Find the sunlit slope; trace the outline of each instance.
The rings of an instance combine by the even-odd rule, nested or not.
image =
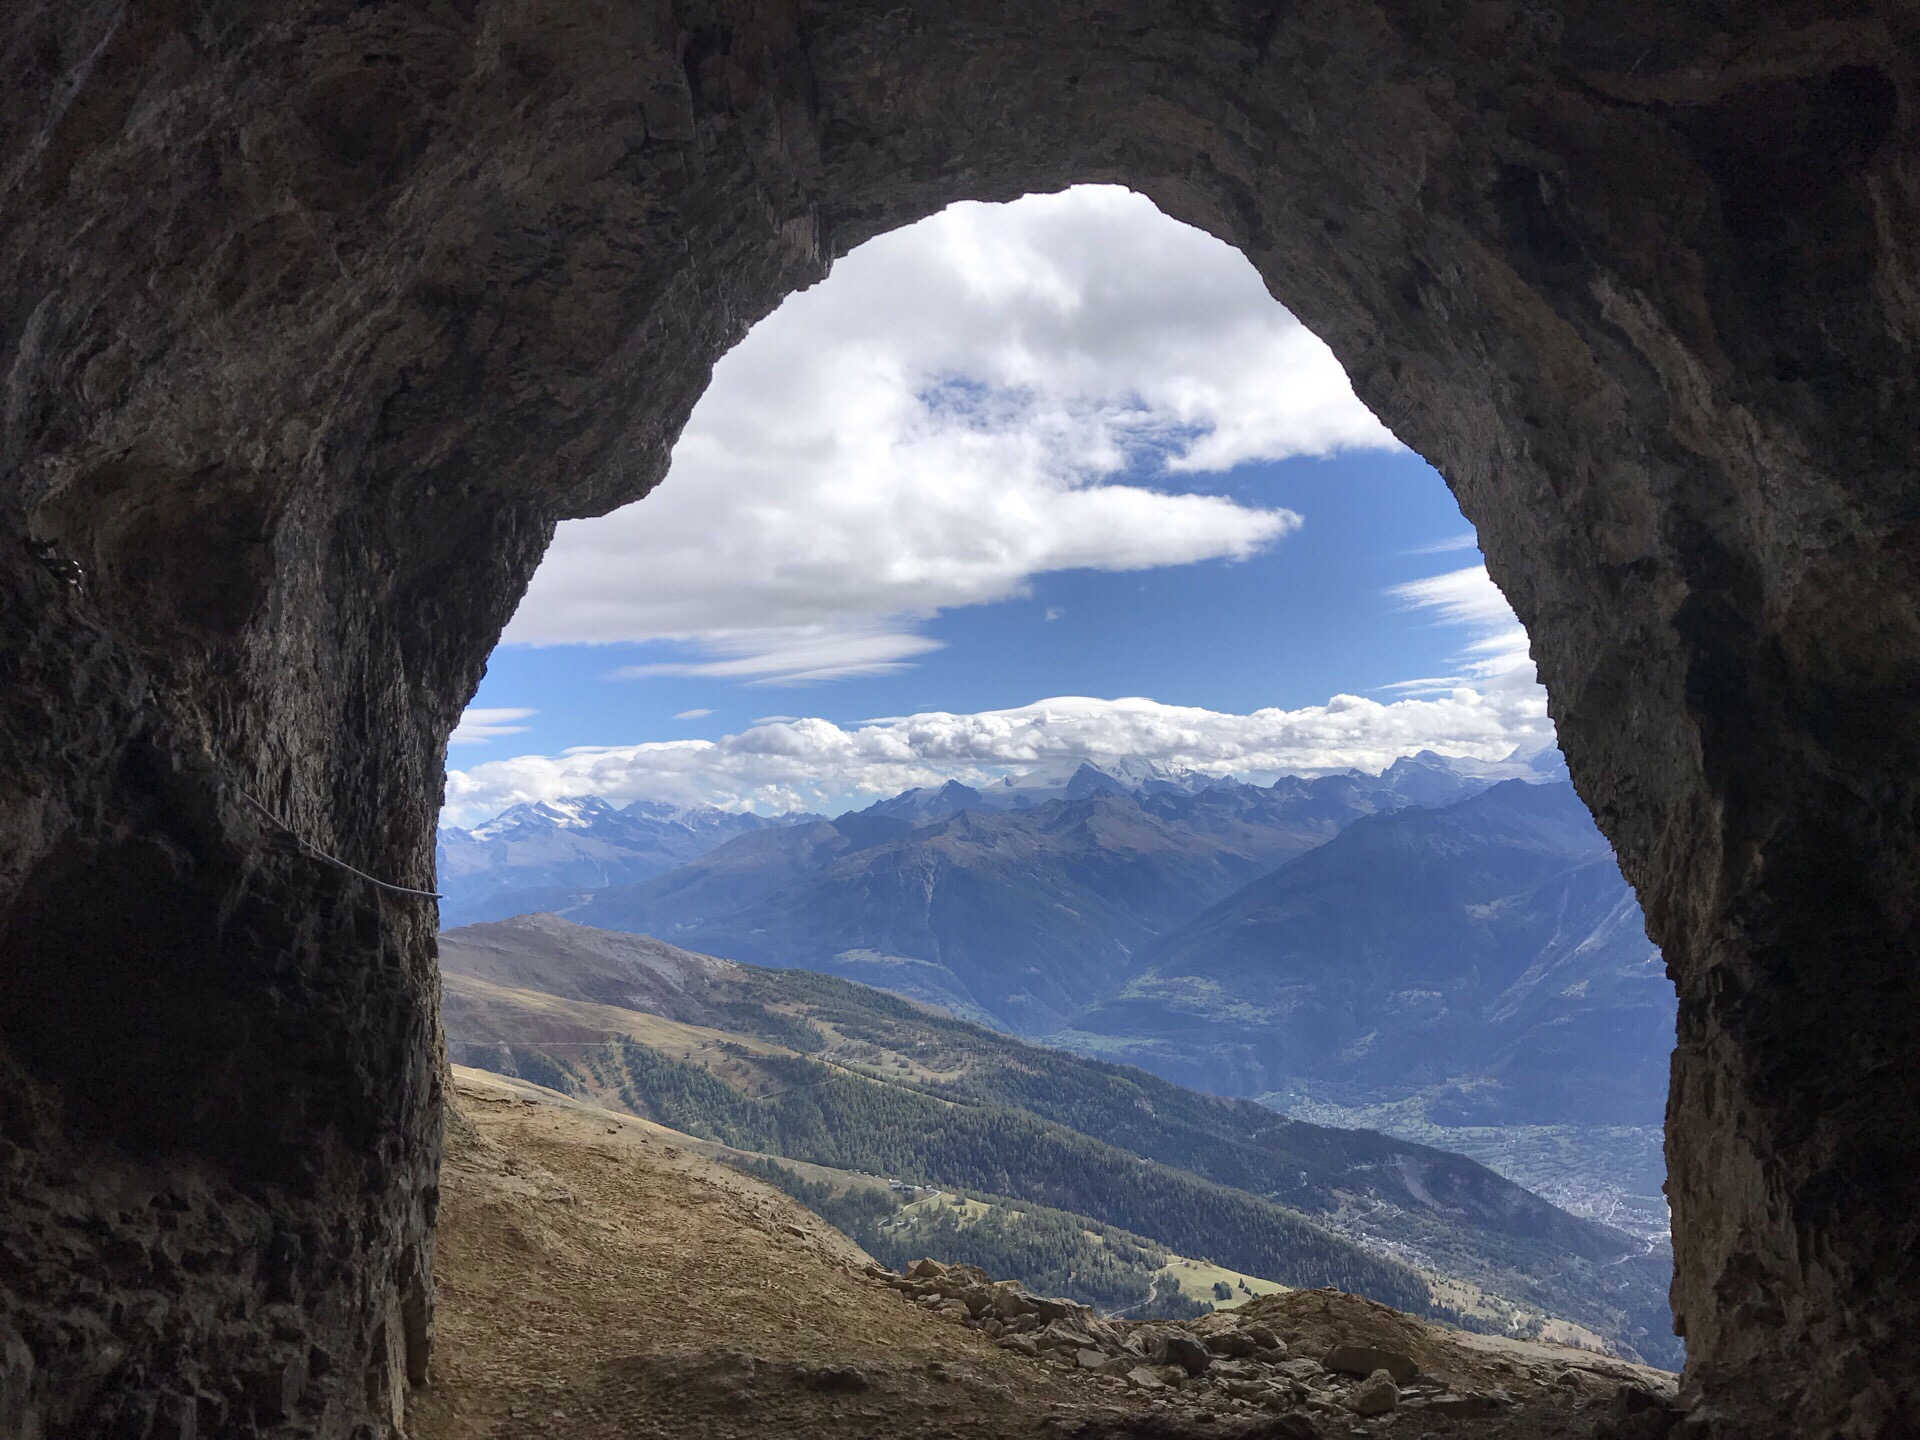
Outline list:
[[[1575,1320],[1652,1359],[1666,1358],[1663,1265],[1622,1258],[1643,1248],[1615,1230],[1573,1218],[1468,1160],[1380,1136],[1291,1122],[1254,1103],[1200,1096],[1141,1072],[1031,1046],[836,977],[735,965],[638,937],[590,931],[551,917],[528,917],[442,936],[448,1039],[456,1060],[534,1078],[750,1149],[1042,1202],[1133,1230],[1173,1249],[1286,1283],[1320,1283],[1306,1263],[1348,1267],[1350,1289],[1376,1284],[1393,1303],[1420,1307],[1428,1297],[1398,1266],[1372,1270],[1393,1255],[1529,1307]]]
[[[1017,1108],[943,1097],[910,1082],[886,1079],[754,1039],[681,1028],[625,1034],[620,1021],[589,1008],[554,1041],[555,1002],[543,996],[526,1014],[527,1031],[547,1044],[506,1047],[464,1040],[471,1006],[488,1012],[487,1029],[499,1032],[511,991],[449,976],[446,1012],[456,1060],[505,1070],[739,1149],[1036,1201],[1134,1232],[1163,1245],[1210,1255],[1235,1268],[1299,1287],[1331,1284],[1418,1312],[1428,1309],[1428,1286],[1403,1265],[1370,1254],[1286,1207],[1142,1158]],[[609,1025],[604,1044],[584,1044],[580,1027],[597,1019]]]

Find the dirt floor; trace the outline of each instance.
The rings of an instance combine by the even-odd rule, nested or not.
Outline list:
[[[832,1436],[836,1440],[954,1437],[1232,1436],[1587,1437],[1612,1422],[1634,1437],[1672,1423],[1650,1400],[1672,1395],[1671,1377],[1556,1346],[1513,1344],[1438,1330],[1380,1306],[1322,1290],[1269,1296],[1234,1313],[1239,1323],[1269,1326],[1296,1359],[1323,1359],[1334,1344],[1365,1344],[1411,1356],[1421,1371],[1392,1413],[1363,1419],[1344,1408],[1360,1378],[1326,1374],[1296,1383],[1297,1403],[1284,1410],[1231,1397],[1217,1380],[1189,1380],[1163,1366],[1169,1386],[1081,1369],[1064,1349],[1030,1356],[952,1317],[965,1306],[930,1307],[872,1268],[863,1252],[777,1191],[735,1171],[672,1131],[573,1102],[531,1085],[460,1068],[444,1173],[438,1248],[438,1331],[432,1384],[415,1393],[407,1424],[412,1440],[617,1440]]]

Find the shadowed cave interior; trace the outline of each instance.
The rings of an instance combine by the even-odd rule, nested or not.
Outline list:
[[[952,202],[1115,181],[1244,251],[1277,297],[1334,348],[1365,402],[1446,476],[1529,634],[1574,780],[1634,882],[1681,996],[1667,1139],[1688,1402],[1698,1434],[1900,1436],[1920,1427],[1915,967],[1916,727],[1916,19],[1902,6],[1626,7],[1593,3],[1144,4],[285,4],[15,5],[0,26],[11,85],[0,101],[0,252],[11,279],[0,320],[0,1432],[32,1436],[393,1434],[432,1357],[431,1264],[442,1090],[431,906],[315,863],[246,797],[361,869],[427,887],[445,741],[559,518],[598,514],[651,488],[715,358],[837,253]]]

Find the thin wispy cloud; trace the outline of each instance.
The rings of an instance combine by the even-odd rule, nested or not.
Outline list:
[[[1482,563],[1394,586],[1388,593],[1407,610],[1427,613],[1434,622],[1464,631],[1464,642],[1451,658],[1460,668],[1457,674],[1401,682],[1381,689],[1413,695],[1436,692],[1466,685],[1519,688],[1540,693],[1525,630]]]
[[[459,723],[449,737],[449,745],[466,745],[481,744],[498,738],[527,732],[530,727],[516,723],[533,717],[538,711],[530,708],[469,708],[463,714]]]
[[[1469,533],[1447,537],[1412,549],[1404,553],[1412,555],[1427,555],[1452,553],[1478,549],[1477,535]]]
[[[692,661],[657,662],[617,668],[609,674],[613,679],[642,679],[663,676],[694,676],[736,681],[749,686],[802,686],[835,679],[892,674],[908,668],[913,659],[943,647],[941,642],[909,632],[885,630],[862,631],[821,627],[810,631],[763,631],[707,637],[705,648],[721,658]]]
[[[678,721],[691,721],[709,717],[715,713],[712,709],[704,708],[693,708],[676,713],[672,718]]]

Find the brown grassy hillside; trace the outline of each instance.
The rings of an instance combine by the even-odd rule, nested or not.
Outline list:
[[[649,1437],[881,1437],[1147,1436],[1281,1437],[1383,1435],[1590,1437],[1623,1380],[1664,1391],[1663,1376],[1575,1351],[1454,1335],[1364,1301],[1320,1291],[1276,1295],[1195,1325],[1200,1337],[1224,1324],[1270,1326],[1293,1356],[1301,1403],[1283,1408],[1237,1398],[1218,1375],[1187,1381],[1159,1366],[1169,1388],[1092,1370],[1079,1355],[996,1339],[956,1318],[966,1307],[915,1302],[911,1286],[872,1271],[863,1254],[792,1201],[713,1158],[712,1149],[660,1127],[483,1073],[457,1069],[438,1258],[440,1336],[433,1384],[415,1398],[409,1428],[416,1440],[639,1440]],[[1363,1419],[1345,1407],[1360,1381],[1298,1365],[1343,1342],[1375,1345],[1406,1353],[1421,1369],[1392,1414]],[[1447,1413],[1464,1396],[1492,1396],[1499,1413],[1476,1417]],[[1168,1327],[1120,1328],[1137,1349]]]

